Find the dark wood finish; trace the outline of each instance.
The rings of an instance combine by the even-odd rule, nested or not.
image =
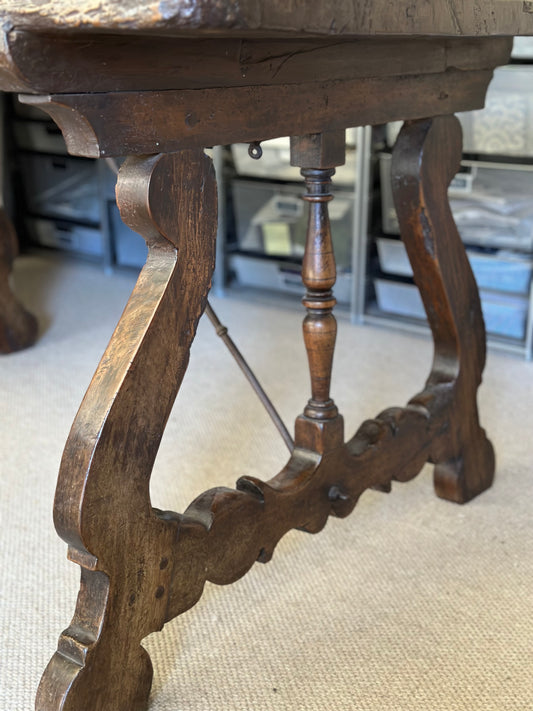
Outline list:
[[[532,3],[518,0],[394,0],[337,0],[333,3],[304,0],[230,0],[223,2],[216,0],[173,0],[156,4],[151,0],[139,0],[134,3],[117,0],[97,4],[89,0],[34,0],[22,3],[2,0],[0,14],[3,25],[53,31],[135,33],[179,35],[228,34],[248,36],[265,34],[292,35],[432,35],[467,36],[533,34]]]
[[[405,124],[394,149],[392,168],[394,198],[402,235],[413,269],[415,280],[422,297],[435,342],[433,370],[423,399],[417,401],[426,407],[428,396],[437,402],[444,398],[450,411],[448,429],[434,444],[430,457],[435,464],[435,487],[439,496],[463,503],[489,487],[494,476],[494,455],[492,447],[478,423],[476,395],[485,361],[485,331],[477,287],[447,200],[447,188],[460,166],[462,141],[460,124],[454,116]]]
[[[33,345],[37,337],[38,329],[38,323],[34,316],[27,311],[18,300],[12,290],[10,282],[10,277],[14,260],[18,252],[18,242],[16,234],[12,225],[4,210],[0,208],[0,353],[5,354],[20,350]]]
[[[292,527],[315,533],[323,528],[329,515],[347,516],[368,487],[389,490],[392,481],[409,481],[428,460],[434,461],[438,494],[463,502],[490,485],[493,469],[492,449],[477,421],[475,395],[484,361],[483,325],[474,282],[447,204],[446,189],[460,154],[460,136],[455,118],[443,118],[407,123],[400,137],[394,157],[395,192],[403,233],[430,317],[435,341],[435,359],[425,389],[404,408],[392,408],[364,424],[348,442],[342,443],[342,421],[329,397],[328,382],[332,356],[331,293],[335,274],[327,214],[329,179],[339,152],[339,135],[293,138],[293,153],[304,165],[312,161],[320,167],[302,169],[310,184],[311,211],[305,275],[309,290],[305,300],[320,328],[308,332],[311,371],[314,397],[308,410],[297,420],[295,448],[286,467],[268,483],[245,475],[234,490],[219,487],[201,494],[182,515],[152,510],[149,498],[149,478],[163,429],[184,371],[197,320],[204,306],[213,259],[216,226],[214,178],[202,153],[127,159],[119,177],[118,198],[124,220],[144,235],[150,247],[149,259],[76,419],[63,457],[55,506],[57,530],[69,544],[69,557],[82,566],[82,583],[75,616],[41,681],[36,711],[127,711],[145,708],[152,673],[150,660],[139,644],[143,637],[198,602],[206,581],[228,585],[244,575],[256,561],[268,562],[279,539]],[[442,146],[455,148],[449,157]],[[432,227],[438,222],[442,233]]]
[[[322,453],[342,444],[343,434],[343,421],[334,402],[330,396],[330,387],[337,327],[333,311],[336,301],[332,294],[336,278],[336,269],[328,210],[328,204],[333,198],[331,191],[331,179],[335,172],[335,167],[345,163],[345,134],[343,130],[335,133],[315,134],[291,138],[291,164],[299,166],[306,185],[306,192],[302,198],[308,203],[309,214],[305,252],[302,267],[302,281],[307,290],[302,303],[308,311],[303,323],[303,335],[309,363],[312,396],[296,424],[296,444]]]
[[[3,44],[0,48],[0,89],[26,92],[25,101],[47,110],[61,127],[71,154],[91,156],[128,155],[118,179],[118,201],[124,221],[144,236],[150,249],[147,262],[74,422],[62,461],[55,503],[55,525],[83,572],[75,616],[40,682],[36,711],[139,711],[146,707],[153,669],[140,640],[199,601],[206,581],[228,585],[246,573],[255,561],[268,562],[280,538],[293,527],[317,533],[330,515],[347,516],[368,487],[390,490],[392,481],[409,481],[428,460],[434,463],[437,494],[462,503],[491,485],[494,467],[493,450],[479,424],[475,398],[485,358],[483,323],[475,284],[447,202],[446,189],[461,154],[457,120],[442,115],[481,107],[494,68],[508,60],[511,34],[533,34],[531,3],[469,0],[341,0],[335,3],[275,0],[137,2],[33,1],[17,4],[0,0]],[[285,468],[268,482],[244,475],[233,489],[217,488],[200,495],[183,514],[153,510],[149,495],[149,478],[165,424],[185,371],[197,322],[205,306],[213,267],[216,226],[214,173],[203,147],[223,143],[256,141],[291,134],[293,162],[302,167],[310,218],[303,274],[306,287],[304,335],[309,356],[312,398],[296,422],[295,447]],[[406,119],[393,158],[394,191],[402,232],[435,339],[435,361],[423,390],[404,407],[391,408],[363,424],[352,438],[344,443],[342,419],[329,393],[336,327],[333,315],[335,270],[327,208],[331,175],[343,158],[343,130],[350,126]]]
[[[350,126],[381,123],[391,120],[444,114],[481,108],[489,81],[492,77],[492,70],[463,71],[451,69],[441,74],[419,74],[408,76],[306,83],[156,92],[122,92],[97,94],[57,95],[43,97],[23,96],[22,101],[35,106],[50,114],[62,130],[70,153],[90,157],[171,152],[182,149],[240,142],[250,142],[286,135],[300,135],[345,129]]]
[[[62,637],[40,685],[36,703],[37,711],[139,710],[145,708],[152,677],[151,662],[139,642],[150,632],[160,629],[167,618],[174,566],[173,548],[178,534],[178,518],[154,511],[149,504],[149,479],[164,427],[188,363],[189,349],[206,302],[214,261],[216,228],[216,184],[212,163],[200,150],[176,155],[129,158],[120,170],[116,196],[123,220],[146,239],[150,251],[147,262],[74,422],[62,460],[54,508],[56,529],[69,545],[69,558],[82,566],[82,581],[74,619]]]
[[[39,34],[11,29],[4,37],[9,53],[5,59],[5,74],[11,69],[10,90],[22,92],[62,93],[196,89],[247,86],[298,84],[304,82],[325,82],[334,77],[339,80],[385,76],[441,73],[451,69],[468,71],[492,68],[499,52],[501,63],[506,63],[512,41],[508,37],[459,39],[455,38],[416,39],[408,38],[353,39],[339,38],[280,39],[212,38],[180,38],[178,49],[175,38],[102,35],[92,33],[88,36]]]

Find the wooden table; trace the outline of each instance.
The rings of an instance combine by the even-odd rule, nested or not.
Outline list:
[[[83,575],[75,614],[44,674],[35,706],[38,711],[130,711],[146,708],[152,676],[151,662],[140,640],[198,602],[206,580],[227,585],[245,574],[255,561],[268,562],[279,539],[291,528],[319,532],[330,515],[347,516],[365,489],[412,479],[427,461],[434,463],[436,494],[463,503],[492,485],[494,452],[478,421],[476,395],[485,361],[485,335],[477,289],[447,202],[447,188],[461,158],[461,130],[452,113],[481,108],[494,67],[508,62],[513,34],[533,34],[533,3],[518,0],[338,0],[334,3],[309,0],[167,0],[163,2],[120,0],[99,4],[87,0],[16,3],[1,1],[0,10],[4,31],[0,60],[0,89],[22,93],[22,101],[46,110],[61,127],[71,154],[85,156],[127,156],[118,177],[117,200],[123,220],[147,240],[149,257],[74,422],[62,459],[55,504],[55,524]],[[243,476],[234,490],[219,488],[202,494],[181,514],[152,509],[148,482],[165,425],[187,366],[190,346],[207,299],[214,262],[216,226],[216,181],[204,146],[254,141],[290,134],[292,163],[301,168],[310,213],[303,272],[305,317],[303,328],[311,375],[311,397],[295,424],[295,446],[286,467],[269,482]],[[342,418],[329,392],[337,322],[333,316],[335,268],[328,215],[331,177],[344,160],[344,128],[406,119],[393,153],[393,190],[402,233],[436,344],[433,365],[425,387],[405,407],[386,410],[345,441]],[[0,280],[4,351],[26,346],[35,338],[35,324],[10,293],[6,278],[14,252],[4,230]]]

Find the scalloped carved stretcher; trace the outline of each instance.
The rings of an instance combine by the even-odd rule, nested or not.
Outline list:
[[[73,560],[81,566],[82,578],[75,614],[41,680],[36,711],[136,711],[146,708],[153,668],[140,640],[198,602],[206,580],[225,585],[238,579],[257,561],[268,562],[278,541],[290,528],[319,532],[330,515],[347,516],[367,487],[389,488],[391,480],[408,481],[429,461],[433,463],[438,496],[464,503],[492,484],[495,454],[478,421],[476,395],[485,361],[484,328],[477,289],[447,202],[447,187],[461,160],[461,131],[453,113],[481,108],[494,67],[508,62],[513,34],[533,34],[532,3],[498,0],[414,0],[261,1],[74,2],[59,0],[16,5],[0,2],[4,41],[0,53],[0,89],[22,93],[22,100],[46,110],[61,127],[71,154],[86,156],[127,156],[118,178],[117,199],[123,220],[147,240],[149,257],[75,419],[62,460],[55,503],[55,522]],[[310,215],[303,270],[305,318],[303,327],[311,377],[311,397],[295,424],[295,447],[285,468],[268,482],[243,476],[234,490],[219,488],[204,493],[181,514],[154,510],[149,498],[149,480],[163,430],[187,366],[190,346],[207,299],[214,262],[216,225],[216,180],[204,146],[249,141],[291,135],[291,161],[302,169]],[[393,188],[402,234],[427,313],[435,344],[433,365],[425,386],[405,407],[388,409],[345,440],[342,419],[329,392],[337,323],[333,315],[335,267],[328,214],[331,178],[344,159],[344,128],[405,119],[393,156]]]

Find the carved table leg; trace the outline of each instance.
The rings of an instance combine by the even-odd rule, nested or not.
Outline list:
[[[415,281],[421,293],[435,342],[433,368],[424,392],[411,402],[424,405],[441,400],[448,403],[449,413],[445,427],[432,445],[430,459],[436,464],[434,474],[435,488],[439,496],[458,502],[466,502],[491,485],[495,466],[493,449],[478,421],[476,397],[485,361],[485,331],[477,287],[448,203],[447,187],[459,168],[462,147],[461,126],[454,116],[406,122],[395,145],[392,167],[394,197],[402,235],[413,269]]]
[[[0,207],[0,353],[8,353],[23,349],[34,344],[37,337],[38,327],[37,321],[34,316],[24,309],[11,290],[9,279],[13,263],[18,251],[17,238],[13,227],[4,210]]]
[[[302,268],[302,279],[307,292],[302,301],[307,310],[303,325],[303,331],[310,369],[312,395],[302,415],[296,421],[295,444],[321,453],[339,446],[343,443],[343,420],[330,396],[330,386],[337,329],[336,320],[332,312],[336,302],[332,290],[336,280],[336,269],[328,210],[328,202],[332,200],[331,190],[331,179],[335,172],[335,167],[345,163],[345,131],[291,137],[291,164],[299,166],[306,185],[305,201],[309,203],[309,213],[306,245]]]
[[[343,518],[352,511],[363,491],[371,487],[389,490],[393,480],[404,482],[414,478],[428,460],[435,462],[437,492],[447,498],[464,502],[491,484],[494,464],[492,448],[477,420],[476,395],[485,358],[483,322],[476,287],[447,202],[446,187],[455,171],[460,150],[460,131],[454,117],[408,123],[401,132],[394,155],[394,192],[402,230],[435,337],[435,358],[425,389],[405,406],[391,408],[363,424],[350,440],[343,442],[343,422],[329,393],[336,329],[333,315],[335,270],[327,206],[333,168],[344,161],[344,138],[339,132],[292,138],[292,162],[303,169],[310,212],[303,277],[306,286],[304,336],[309,359],[312,397],[296,423],[295,447],[285,468],[266,483],[250,475],[239,478],[236,489],[216,488],[202,494],[181,514],[156,512],[150,505],[149,478],[166,421],[184,373],[197,322],[204,308],[213,264],[216,229],[214,172],[202,150],[127,160],[120,171],[117,194],[123,220],[145,237],[150,248],[148,260],[76,418],[63,456],[55,503],[56,527],[69,546],[70,558],[82,566],[82,581],[75,615],[43,677],[36,702],[36,711],[139,711],[145,707],[152,677],[151,662],[140,644],[143,637],[191,607],[200,599],[206,580],[225,586],[243,576],[256,561],[268,562],[279,540],[292,528],[318,533],[332,514]]]
[[[167,618],[179,516],[154,511],[150,505],[149,480],[164,427],[187,366],[191,342],[205,306],[213,268],[216,228],[216,182],[211,162],[200,149],[176,154],[127,159],[118,176],[117,199],[124,222],[144,236],[150,249],[147,262],[81,406],[68,439],[61,466],[55,502],[55,521],[59,534],[69,543],[69,557],[82,567],[81,585],[73,622],[60,638],[58,649],[43,676],[36,701],[36,711],[137,711],[146,707],[152,676],[151,661],[139,642],[149,633],[162,627]]]

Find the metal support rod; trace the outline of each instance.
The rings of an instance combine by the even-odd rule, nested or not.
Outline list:
[[[215,328],[217,334],[222,340],[234,358],[268,413],[290,452],[294,450],[294,442],[275,408],[237,347],[229,335],[228,330],[220,321],[208,301],[206,308],[206,313],[209,319]]]
[[[206,314],[216,330],[217,334],[221,338],[239,366],[268,413],[290,452],[294,450],[294,442],[277,411],[270,400],[244,358],[229,335],[227,327],[223,326],[208,301],[206,308]],[[114,159],[109,158],[105,161],[113,173],[118,174],[118,164]],[[259,144],[256,146],[260,149]]]

